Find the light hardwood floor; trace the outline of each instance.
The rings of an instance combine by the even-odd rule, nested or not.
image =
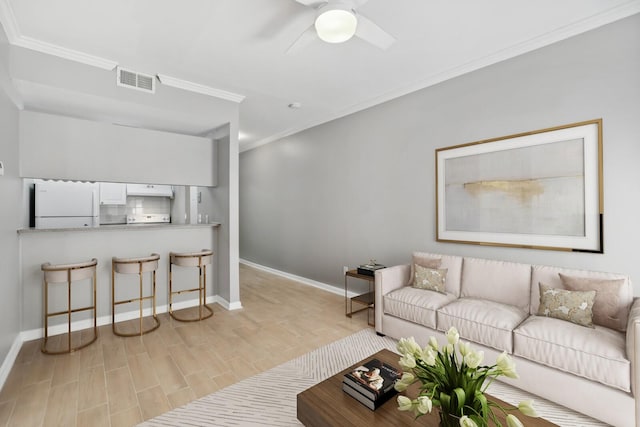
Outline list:
[[[305,353],[367,327],[366,310],[348,319],[344,314],[344,297],[240,265],[240,288],[243,310],[227,311],[213,304],[214,316],[201,322],[185,323],[174,321],[166,313],[159,316],[162,322],[160,328],[142,337],[123,338],[113,335],[110,325],[100,327],[98,341],[70,355],[47,356],[40,352],[40,340],[24,343],[13,368],[0,394],[0,426],[131,426],[248,377],[269,369]]]

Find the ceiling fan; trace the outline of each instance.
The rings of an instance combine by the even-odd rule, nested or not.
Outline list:
[[[369,0],[296,0],[294,1],[316,10],[316,19],[294,42],[288,49],[286,53],[292,53],[307,45],[318,38],[329,43],[340,43],[345,42],[355,36],[383,50],[387,49],[395,42],[395,38],[372,21],[355,10]]]

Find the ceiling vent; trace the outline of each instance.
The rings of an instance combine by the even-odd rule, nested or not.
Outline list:
[[[117,74],[117,86],[125,87],[142,91],[149,93],[155,93],[155,77],[150,75],[139,73],[119,67],[116,68]]]

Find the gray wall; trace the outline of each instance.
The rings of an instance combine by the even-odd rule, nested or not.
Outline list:
[[[262,265],[342,287],[342,265],[354,266],[373,258],[386,265],[409,262],[411,251],[418,250],[625,273],[636,279],[635,293],[640,295],[640,265],[637,254],[640,232],[637,216],[640,206],[640,166],[640,14],[575,37],[411,94],[241,154],[240,162],[240,257]],[[436,148],[567,124],[597,118],[603,118],[604,140],[604,254],[590,254],[441,243],[435,241],[435,213],[434,152]]]
[[[8,48],[2,30],[0,30],[0,160],[4,163],[5,171],[4,176],[0,176],[0,289],[2,293],[0,300],[0,361],[5,359],[13,343],[20,331],[20,305],[19,266],[19,243],[16,231],[20,226],[20,209],[15,208],[22,205],[22,182],[18,175],[19,152],[18,139],[18,110],[6,93],[11,90],[8,74]]]

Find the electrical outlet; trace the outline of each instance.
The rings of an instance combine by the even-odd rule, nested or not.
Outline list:
[[[349,267],[347,266],[343,266],[343,274],[347,274],[346,273],[349,269]]]
[[[2,161],[0,161],[0,176],[3,176],[4,174],[4,165]]]

